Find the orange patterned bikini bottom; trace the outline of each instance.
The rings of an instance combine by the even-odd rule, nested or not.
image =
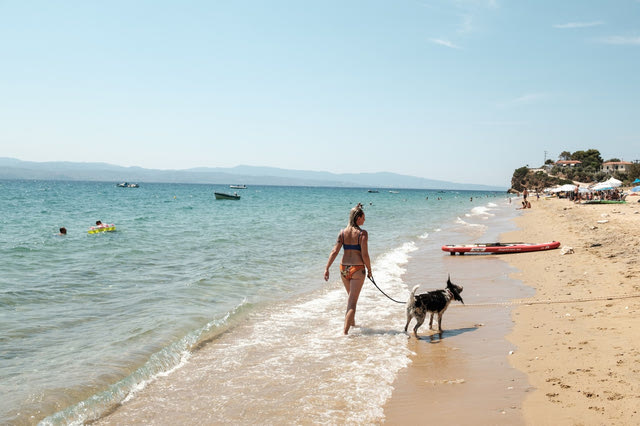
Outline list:
[[[353,275],[357,272],[365,269],[365,265],[346,265],[340,264],[340,272],[342,276],[343,277],[348,280],[352,279]]]

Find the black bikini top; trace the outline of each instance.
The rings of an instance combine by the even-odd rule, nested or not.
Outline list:
[[[344,241],[344,237],[343,233],[344,231],[345,230],[341,231],[341,237],[343,244],[343,248],[346,250],[354,250],[361,251],[360,239],[362,234],[362,233],[361,229],[359,232],[358,239],[358,244],[345,244]]]

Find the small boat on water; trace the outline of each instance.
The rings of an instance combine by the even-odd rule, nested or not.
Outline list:
[[[379,192],[378,190],[374,190],[370,189],[369,191],[368,189],[368,193],[379,193]]]
[[[510,243],[480,243],[465,245],[446,245],[442,246],[442,251],[448,252],[452,255],[458,254],[463,255],[466,253],[489,253],[500,254],[525,252],[540,251],[559,248],[561,242],[555,241],[552,242],[540,243],[524,243],[520,242]]]
[[[135,183],[134,183],[123,182],[116,185],[117,187],[128,188],[139,188],[139,185]]]
[[[243,184],[244,185],[230,185],[230,188],[235,189],[247,189],[247,186]]]
[[[231,194],[216,192],[214,192],[214,195],[217,200],[238,200],[241,198],[240,197],[237,193]]]

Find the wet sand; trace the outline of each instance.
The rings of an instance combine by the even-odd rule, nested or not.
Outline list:
[[[397,379],[395,390],[385,408],[386,424],[402,424],[414,421],[444,422],[449,424],[608,425],[632,425],[640,423],[640,349],[636,338],[640,324],[640,205],[635,197],[629,197],[625,205],[576,205],[567,200],[550,199],[532,200],[532,208],[516,219],[519,230],[502,235],[501,241],[561,241],[561,248],[572,248],[571,253],[563,255],[561,250],[498,256],[465,257],[465,265],[458,261],[457,270],[464,270],[465,291],[463,295],[467,303],[480,303],[472,299],[469,282],[484,268],[500,268],[502,260],[513,266],[507,288],[486,297],[505,297],[515,282],[520,282],[534,290],[525,296],[514,295],[515,308],[458,308],[453,305],[445,315],[443,339],[428,337],[412,342],[413,362]],[[433,334],[423,327],[425,336]]]
[[[403,279],[410,283],[421,283],[420,277],[433,275],[434,263],[447,271],[442,271],[443,283],[425,283],[418,292],[444,287],[448,271],[452,274],[452,282],[465,286],[462,296],[466,304],[452,303],[443,318],[443,334],[429,329],[427,320],[418,331],[419,339],[409,338],[409,347],[414,353],[410,366],[401,372],[395,384],[395,389],[384,410],[386,424],[428,423],[467,425],[489,424],[496,425],[523,425],[522,402],[529,386],[524,374],[511,366],[508,361],[509,352],[516,349],[505,337],[512,329],[511,306],[483,306],[494,302],[507,303],[513,299],[528,297],[533,292],[508,276],[515,271],[499,255],[453,256],[440,252],[434,262],[424,263],[415,262],[410,265]],[[416,258],[435,258],[432,253],[416,254]]]

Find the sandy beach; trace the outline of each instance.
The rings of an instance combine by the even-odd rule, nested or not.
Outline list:
[[[563,199],[532,199],[532,208],[516,219],[518,230],[502,235],[501,241],[543,242],[556,240],[562,243],[560,249],[543,252],[496,256],[475,256],[472,262],[465,260],[463,275],[466,280],[472,277],[467,268],[475,272],[507,262],[512,268],[509,277],[532,291],[525,297],[512,297],[508,311],[513,321],[503,320],[505,328],[495,324],[501,320],[499,307],[480,310],[449,308],[443,339],[427,329],[421,330],[426,337],[414,344],[413,363],[396,382],[396,390],[385,408],[386,424],[399,424],[427,419],[452,424],[602,425],[631,425],[640,423],[640,348],[634,338],[640,325],[640,266],[637,261],[640,250],[640,205],[637,197],[629,197],[625,205],[579,205]],[[473,348],[458,327],[464,327],[464,323],[474,323],[472,333],[484,333]],[[494,292],[497,302],[502,302],[504,293],[499,289]],[[435,345],[425,345],[424,340],[441,342],[436,352]],[[466,351],[468,356],[461,358],[455,354]]]
[[[625,205],[579,205],[563,199],[539,200],[517,222],[521,230],[504,236],[509,240],[561,241],[565,250],[572,248],[573,253],[562,255],[560,250],[508,257],[508,261],[519,270],[514,276],[537,290],[533,300],[550,301],[546,304],[524,305],[514,311],[515,330],[507,337],[518,347],[509,359],[512,365],[526,374],[534,391],[528,394],[522,407],[527,424],[612,424],[628,425],[640,423],[640,349],[637,338],[640,321],[640,267],[638,260],[640,249],[640,205],[637,197],[629,197]]]

